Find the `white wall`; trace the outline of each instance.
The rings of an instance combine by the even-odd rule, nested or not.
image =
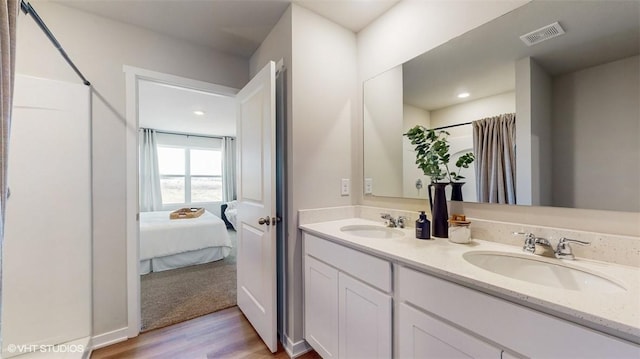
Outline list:
[[[552,164],[551,151],[552,147],[551,138],[551,78],[539,64],[534,59],[527,57],[516,61],[516,149],[517,155],[516,178],[516,203],[520,205],[551,205],[551,178]]]
[[[292,126],[290,130],[293,145],[288,154],[292,157],[291,174],[295,180],[290,182],[293,205],[290,209],[294,214],[300,209],[351,205],[354,191],[351,196],[344,197],[340,195],[340,178],[349,178],[352,184],[358,180],[353,177],[351,159],[354,116],[362,104],[357,99],[357,64],[356,37],[354,33],[307,10],[294,4],[292,8],[292,50],[293,57],[292,74]],[[295,341],[302,339],[303,319],[302,300],[303,296],[302,279],[303,270],[300,232],[290,230],[289,236],[295,235],[294,242],[290,241],[290,248],[294,249],[296,262],[291,269],[294,275],[289,282],[293,290],[295,302],[291,303],[295,310],[290,338]],[[297,228],[297,218],[293,223]]]
[[[433,128],[474,121],[489,117],[491,117],[506,113],[515,113],[516,109],[515,91],[511,91],[474,100],[431,111],[431,124]],[[446,129],[452,136],[465,136],[471,134],[471,126],[467,125],[454,128]]]
[[[516,61],[516,91],[517,95],[516,132],[517,163],[516,170],[516,202],[522,205],[528,205],[532,204],[532,173],[533,167],[532,162],[531,111],[531,103],[530,98],[531,84],[530,58],[524,58]]]
[[[219,53],[207,48],[174,39],[136,27],[117,22],[48,2],[39,2],[34,6],[75,63],[92,83],[93,169],[93,203],[94,207],[93,262],[94,336],[125,328],[127,324],[126,256],[125,225],[126,182],[125,173],[125,132],[138,130],[125,127],[125,87],[123,69],[124,64],[232,87],[241,88],[248,80],[248,60]],[[18,23],[16,72],[56,79],[79,82],[75,75],[33,21],[21,13]],[[64,131],[64,128],[54,128],[49,131]]]
[[[531,123],[533,176],[532,191],[533,200],[531,204],[539,206],[548,206],[552,204],[551,197],[552,187],[551,183],[552,177],[552,156],[551,117],[552,107],[551,103],[552,95],[552,84],[550,75],[537,62],[531,61]],[[516,148],[519,147],[516,140]]]
[[[402,146],[403,142],[403,71],[402,66],[397,66],[365,82],[363,107],[364,115],[364,148],[367,154],[364,160],[365,178],[371,178],[373,185],[373,195],[398,197],[403,195],[403,164],[401,160],[403,156]]]
[[[297,346],[303,337],[302,282],[302,264],[301,237],[298,227],[297,210],[302,209],[348,205],[352,204],[352,196],[340,196],[340,180],[345,177],[353,182],[351,156],[353,151],[352,138],[352,121],[359,103],[356,99],[356,81],[357,71],[355,34],[302,7],[293,4],[250,60],[251,73],[255,73],[269,60],[276,61],[283,57],[287,69],[288,127],[288,171],[289,187],[288,191],[289,211],[288,243],[289,257],[287,261],[288,309],[287,337]]]
[[[553,202],[554,206],[619,210],[640,212],[640,109],[637,104],[639,98],[640,58],[636,56],[558,76],[553,79]],[[606,164],[607,171],[597,170]]]

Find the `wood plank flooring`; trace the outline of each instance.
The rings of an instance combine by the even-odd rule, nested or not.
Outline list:
[[[221,311],[163,328],[144,333],[135,338],[94,351],[91,356],[92,359],[126,359],[130,358],[141,359],[153,358],[164,359],[192,359],[235,358],[280,359],[289,357],[281,347],[275,355],[271,353],[244,316],[236,306]],[[313,351],[299,358],[306,359],[317,359],[321,357]]]

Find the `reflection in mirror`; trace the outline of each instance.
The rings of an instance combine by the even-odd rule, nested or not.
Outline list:
[[[639,212],[640,208],[640,49],[640,2],[634,1],[535,1],[515,10],[369,80],[364,82],[364,159],[365,195],[426,199],[430,179],[416,167],[414,148],[403,134],[416,125],[432,128],[466,124],[448,128],[453,164],[457,155],[474,150],[472,122],[503,114],[516,113],[516,204]],[[465,172],[464,201],[477,201],[475,170],[473,165]],[[546,35],[531,35],[522,40],[522,36],[557,22],[564,33],[557,36],[545,36],[556,32],[554,28],[543,31]]]

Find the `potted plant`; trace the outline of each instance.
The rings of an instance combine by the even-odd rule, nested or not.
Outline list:
[[[461,188],[464,183],[458,181],[465,178],[461,174],[462,168],[468,168],[474,159],[473,153],[466,153],[457,160],[455,165],[458,169],[456,172],[450,171],[449,166],[450,159],[448,138],[449,134],[447,131],[437,131],[417,125],[409,130],[405,135],[415,147],[416,155],[416,163],[426,176],[431,177],[431,183],[428,190],[433,222],[433,234],[437,237],[448,238],[448,215],[445,191],[445,186],[451,183],[453,188],[452,196],[452,200],[462,200],[462,195]],[[431,189],[433,186],[435,194],[432,196]],[[450,182],[443,182],[446,178]]]
[[[447,170],[449,173],[449,177],[452,188],[451,199],[453,201],[463,201],[462,190],[462,186],[466,183],[459,181],[465,178],[461,173],[463,168],[468,168],[475,159],[473,152],[467,152],[458,158],[455,164],[457,168],[457,172],[449,171],[448,167],[447,165]]]
[[[426,176],[431,178],[432,183],[441,183],[443,179],[448,179],[450,183],[456,183],[465,178],[461,173],[463,168],[468,168],[475,159],[474,155],[470,152],[466,153],[459,157],[455,164],[457,171],[450,171],[449,164],[450,159],[448,137],[450,134],[446,131],[437,131],[418,125],[411,129],[405,134],[415,147],[416,155],[416,163]]]
[[[422,126],[415,126],[405,134],[415,147],[416,155],[416,163],[426,176],[430,177],[432,183],[439,183],[448,176],[449,150],[449,145],[447,140],[448,132],[444,131],[435,132],[434,130],[427,129]]]

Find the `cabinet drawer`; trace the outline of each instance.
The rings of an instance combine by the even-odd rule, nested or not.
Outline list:
[[[317,237],[313,235],[303,232],[305,253],[337,268],[342,271],[351,275],[389,294],[392,290],[392,278],[391,263],[387,261],[372,256]]]
[[[448,320],[457,325],[525,356],[532,357],[616,358],[640,358],[640,346],[634,344],[517,304],[422,273],[400,266],[397,288],[401,302],[408,302],[428,312]]]

